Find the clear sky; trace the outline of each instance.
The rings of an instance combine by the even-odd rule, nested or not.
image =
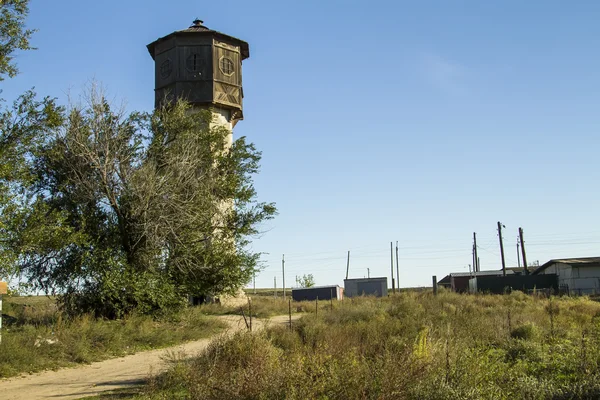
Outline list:
[[[39,29],[32,42],[39,50],[18,54],[20,77],[2,83],[3,97],[9,99],[34,85],[39,94],[58,97],[62,103],[92,80],[103,83],[116,102],[125,101],[129,110],[152,110],[155,67],[145,46],[159,37],[188,26],[197,17],[205,21],[205,26],[249,41],[251,57],[244,62],[244,120],[236,126],[234,136],[247,136],[263,153],[262,170],[255,183],[261,200],[277,202],[280,216],[263,226],[265,233],[254,241],[253,249],[264,253],[264,271],[256,279],[256,287],[272,287],[274,275],[281,287],[281,257],[285,252],[288,287],[296,274],[313,273],[318,285],[344,283],[347,250],[351,250],[350,277],[385,276],[390,272],[390,241],[399,242],[401,287],[431,285],[431,276],[466,271],[471,261],[472,232],[477,232],[482,269],[500,269],[496,221],[503,222],[507,265],[517,265],[516,244],[518,226],[524,229],[528,261],[567,257],[600,256],[599,198],[600,102],[600,2],[528,1],[324,1],[250,1],[130,0],[122,1],[32,0],[28,26]]]

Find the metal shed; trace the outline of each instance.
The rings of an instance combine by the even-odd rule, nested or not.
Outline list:
[[[292,297],[294,301],[302,301],[323,300],[327,300],[334,299],[341,300],[343,296],[343,290],[340,286],[336,285],[329,286],[320,286],[305,288],[292,288]]]
[[[344,281],[344,289],[346,297],[352,297],[364,295],[373,295],[377,297],[387,296],[388,292],[387,277],[377,277],[375,278],[368,278],[346,279]]]

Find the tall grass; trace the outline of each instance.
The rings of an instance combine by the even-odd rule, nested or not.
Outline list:
[[[252,316],[260,318],[266,318],[278,315],[288,314],[290,304],[289,302],[290,298],[289,295],[285,300],[281,297],[277,298],[262,296],[250,296],[252,307]],[[219,304],[204,304],[200,306],[201,312],[211,315],[241,314],[241,308],[248,314],[250,305],[246,304],[242,307],[226,307]],[[291,301],[292,313],[308,311],[314,309],[314,303]]]
[[[169,372],[154,380],[141,398],[232,399],[546,399],[600,399],[600,304],[585,298],[541,298],[516,292],[509,295],[460,295],[443,291],[437,296],[427,293],[406,292],[384,299],[362,298],[336,303],[332,311],[324,304],[317,314],[312,311],[295,324],[293,330],[277,325],[260,334],[241,333],[214,343],[205,354],[191,361],[181,362]]]
[[[208,336],[224,327],[224,323],[205,315],[197,308],[191,308],[172,315],[156,319],[146,316],[133,315],[125,319],[112,321],[94,318],[86,315],[70,319],[64,318],[56,307],[53,299],[27,298],[13,298],[6,302],[2,341],[0,345],[0,379],[26,372],[32,372],[101,360],[106,358],[134,353],[141,350],[163,347]]]

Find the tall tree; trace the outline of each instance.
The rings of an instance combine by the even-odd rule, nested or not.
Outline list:
[[[248,282],[255,270],[258,255],[247,250],[248,238],[257,233],[261,222],[273,217],[276,211],[274,205],[257,202],[252,177],[258,170],[260,153],[242,137],[227,148],[227,130],[211,124],[209,112],[191,112],[190,106],[183,102],[159,109],[152,114],[133,113],[129,115],[113,110],[100,93],[92,92],[86,106],[76,106],[69,110],[64,127],[47,131],[38,151],[33,155],[35,178],[26,188],[27,197],[33,199],[28,214],[11,226],[15,238],[10,247],[20,254],[15,266],[40,289],[61,293],[66,306],[79,311],[93,311],[109,317],[118,316],[134,309],[145,311],[159,310],[177,305],[186,295],[231,292]]]

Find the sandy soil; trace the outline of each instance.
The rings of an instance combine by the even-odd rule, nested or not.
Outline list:
[[[167,367],[169,359],[194,356],[206,348],[213,337],[168,348],[138,353],[133,355],[55,371],[49,371],[2,380],[0,380],[0,399],[5,400],[66,399],[78,399],[90,396],[95,396],[118,389],[130,388],[137,385],[142,385],[149,377],[162,371]],[[237,316],[218,317],[229,323],[230,328],[220,335],[227,334],[246,328],[244,320]],[[278,316],[265,321],[253,319],[253,330],[258,330],[270,323],[285,323],[289,320],[287,316]]]

